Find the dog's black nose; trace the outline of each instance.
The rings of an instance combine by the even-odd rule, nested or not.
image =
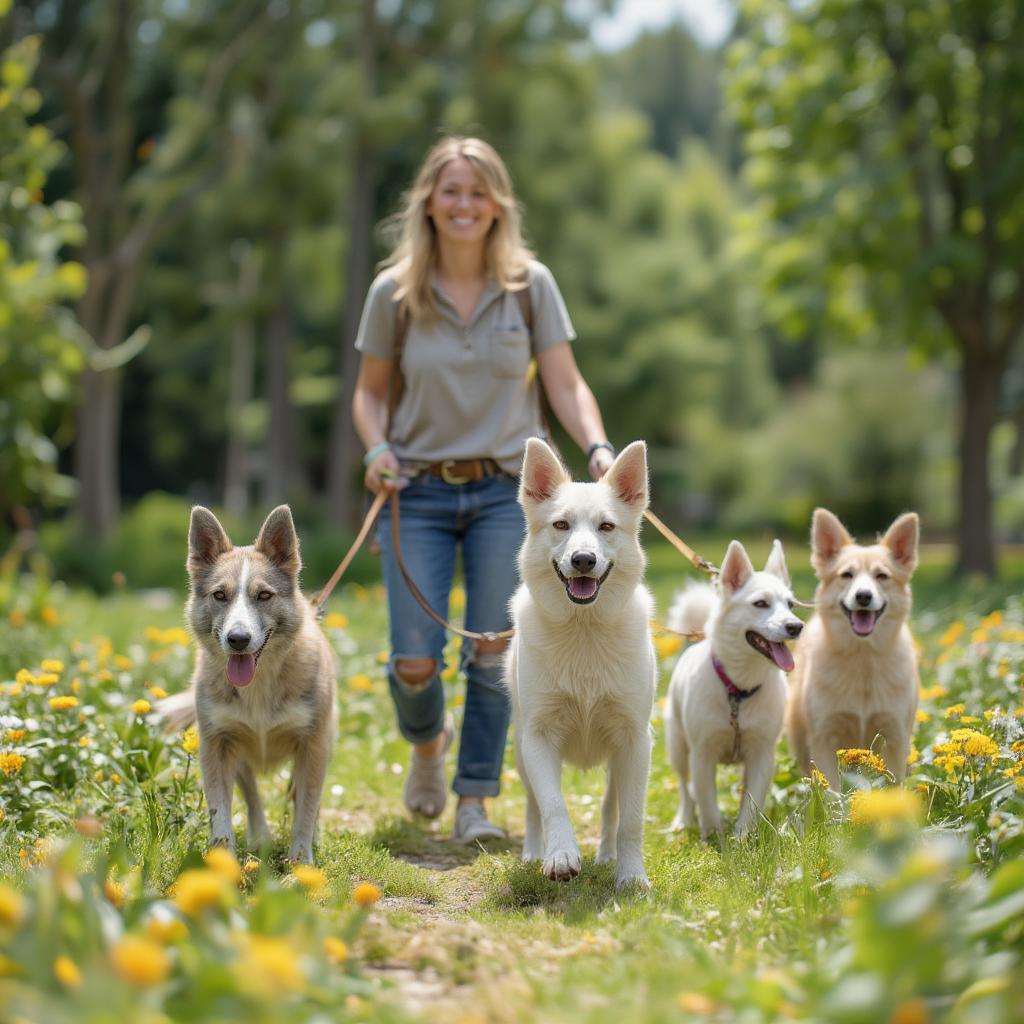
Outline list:
[[[227,641],[230,647],[237,651],[244,650],[249,644],[251,640],[251,635],[243,629],[231,629],[227,636]]]
[[[872,599],[872,593],[868,590],[858,590],[855,596],[855,599],[858,605],[865,607],[870,606]]]
[[[574,569],[582,573],[590,572],[596,564],[596,555],[590,552],[583,551],[574,553],[571,559],[571,563]]]
[[[792,623],[788,623],[786,627],[787,635],[791,638],[796,638],[801,634],[803,627],[803,623],[797,622]]]

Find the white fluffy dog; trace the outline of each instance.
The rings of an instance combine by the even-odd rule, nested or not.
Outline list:
[[[695,801],[703,837],[723,830],[716,792],[716,768],[719,763],[744,763],[744,791],[736,826],[736,834],[742,838],[758,820],[774,773],[776,744],[782,729],[786,697],[785,673],[795,664],[786,642],[799,636],[803,625],[792,612],[794,601],[781,543],[776,539],[764,570],[756,573],[741,543],[732,540],[723,563],[716,593],[709,584],[692,585],[678,596],[669,614],[669,627],[685,633],[705,632],[705,639],[684,651],[672,674],[665,715],[667,749],[670,762],[680,777],[680,804],[673,828],[690,827],[695,824]]]
[[[642,582],[645,560],[638,538],[642,517],[648,501],[646,447],[635,441],[619,455],[602,481],[575,484],[548,445],[531,438],[527,444],[518,497],[526,515],[527,533],[518,557],[522,584],[511,601],[515,635],[509,649],[507,673],[514,707],[517,766],[527,794],[524,860],[542,859],[542,873],[554,880],[567,880],[580,872],[581,857],[560,785],[563,760],[585,767],[606,763],[607,779],[598,862],[617,860],[616,886],[637,883],[649,888],[642,852],[644,814],[651,747],[650,721],[655,691],[656,663],[649,631],[653,602]]]

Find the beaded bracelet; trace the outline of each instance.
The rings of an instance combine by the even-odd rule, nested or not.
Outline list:
[[[390,450],[391,447],[388,441],[382,440],[368,450],[363,457],[364,466],[368,466],[386,451]]]
[[[597,450],[602,449],[607,449],[614,458],[616,456],[617,452],[613,444],[607,441],[593,443],[589,448],[587,454],[587,462],[588,464]]]

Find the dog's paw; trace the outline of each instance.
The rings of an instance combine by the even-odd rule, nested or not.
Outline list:
[[[619,871],[616,878],[616,886],[617,892],[631,887],[644,894],[650,891],[651,883],[642,866],[635,868],[624,868]]]
[[[230,853],[235,853],[236,845],[234,834],[223,836],[212,836],[207,849],[211,850],[217,848],[222,848],[227,849]]]
[[[292,844],[288,855],[288,859],[291,863],[302,864],[312,864],[313,860],[311,843],[296,840]]]
[[[578,850],[562,850],[551,853],[544,859],[541,870],[544,875],[554,881],[567,881],[579,874],[581,867],[581,858]]]
[[[521,859],[525,862],[539,861],[543,859],[543,851],[538,847],[524,845],[522,850]]]
[[[684,815],[682,811],[678,811],[674,817],[669,827],[669,831],[682,831],[695,826],[697,821],[694,814]]]
[[[613,862],[616,860],[616,850],[613,844],[609,846],[601,846],[599,849],[595,859],[595,863],[602,864]]]

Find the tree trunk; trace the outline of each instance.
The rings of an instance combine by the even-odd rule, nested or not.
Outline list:
[[[121,374],[119,370],[98,371],[86,368],[81,378],[81,396],[77,412],[77,428],[73,459],[74,473],[79,485],[76,507],[80,528],[87,539],[97,539],[106,535],[116,522],[119,512],[119,442],[121,399]]]
[[[981,347],[968,344],[962,347],[961,395],[959,508],[960,514],[957,532],[959,555],[956,571],[958,575],[973,574],[994,575],[996,568],[993,533],[993,502],[988,460],[991,434],[997,418],[997,406],[1002,367],[999,359],[983,351]]]
[[[363,305],[370,281],[371,243],[375,189],[375,153],[365,128],[357,133],[351,190],[348,199],[348,231],[349,235],[343,317],[339,337],[339,385],[332,416],[330,443],[328,447],[327,494],[330,514],[334,522],[340,525],[354,526],[357,518],[359,489],[356,483],[362,448],[353,426],[350,408],[360,359],[354,344]],[[376,95],[375,32],[375,0],[364,0],[362,26],[357,46],[361,61],[363,101],[368,103]]]
[[[266,366],[268,407],[267,468],[265,482],[265,498],[267,503],[275,505],[302,495],[305,491],[296,412],[291,399],[289,357],[293,326],[291,311],[286,294],[282,295],[267,327],[267,353]]]

